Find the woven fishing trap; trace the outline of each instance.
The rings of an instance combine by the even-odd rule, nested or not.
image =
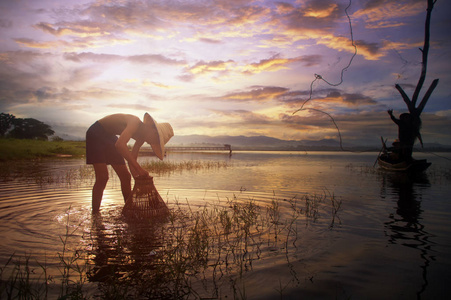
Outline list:
[[[156,189],[154,185],[153,178],[149,176],[144,177],[139,177],[135,178],[135,182],[133,190],[126,202],[123,209],[123,214],[126,216],[138,217],[142,218],[153,217],[163,217],[168,215],[169,211],[167,206],[162,198]]]

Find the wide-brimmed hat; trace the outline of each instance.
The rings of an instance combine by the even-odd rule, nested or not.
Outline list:
[[[146,112],[143,119],[143,123],[147,126],[147,129],[150,134],[148,140],[145,141],[151,145],[152,149],[155,154],[159,159],[163,160],[165,150],[164,148],[165,144],[169,141],[172,136],[174,135],[172,127],[169,123],[158,123]]]

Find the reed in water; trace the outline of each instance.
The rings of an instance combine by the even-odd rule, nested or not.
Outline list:
[[[59,299],[89,299],[92,295],[107,299],[160,298],[182,299],[191,298],[219,298],[226,295],[236,298],[246,298],[246,274],[253,271],[254,266],[262,262],[269,256],[280,255],[289,265],[296,255],[300,237],[299,226],[310,227],[313,223],[327,221],[331,228],[337,223],[341,201],[326,191],[323,195],[306,195],[289,199],[278,199],[275,194],[270,202],[263,205],[254,199],[240,199],[237,195],[200,206],[192,206],[189,202],[177,199],[171,201],[169,218],[164,222],[145,220],[125,220],[127,225],[106,237],[103,221],[93,215],[88,247],[68,249],[68,241],[77,236],[76,231],[83,227],[70,219],[70,208],[66,216],[66,232],[61,237],[62,251],[57,253],[59,275],[54,276],[46,262],[38,262],[38,268],[30,268],[31,255],[24,257],[12,255],[10,259],[0,270],[0,299],[52,299],[57,295]],[[281,210],[281,204],[288,204],[290,211]],[[293,274],[293,281],[299,281],[298,274]],[[281,285],[280,294],[284,293]],[[106,257],[105,261],[98,262]]]

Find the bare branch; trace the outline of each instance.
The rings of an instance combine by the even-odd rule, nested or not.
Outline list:
[[[435,79],[430,86],[423,98],[418,107],[417,109],[416,107],[416,112],[418,116],[420,115],[424,108],[432,93],[438,84],[439,80],[440,79]]]
[[[410,99],[408,95],[407,95],[399,84],[396,84],[395,86],[396,88],[400,93],[402,97],[408,108],[409,112],[414,112],[415,108]]]
[[[422,53],[422,67],[421,74],[412,98],[412,103],[414,107],[415,107],[420,92],[423,86],[426,76],[429,47],[430,33],[430,23],[432,10],[435,2],[434,0],[427,0],[428,5],[427,8],[427,13],[425,25],[425,30],[424,45],[422,50],[420,49]]]

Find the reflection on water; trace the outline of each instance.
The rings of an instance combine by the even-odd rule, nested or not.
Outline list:
[[[144,298],[168,297],[175,298],[206,298],[297,299],[302,296],[311,299],[328,299],[435,298],[447,294],[451,288],[442,283],[451,276],[451,260],[449,256],[451,229],[451,204],[445,200],[451,192],[448,179],[438,177],[433,168],[427,177],[413,178],[379,172],[371,168],[376,154],[308,153],[237,152],[231,157],[215,154],[170,154],[166,160],[173,162],[191,160],[224,161],[229,167],[178,171],[154,176],[155,185],[173,213],[167,222],[139,221],[127,219],[121,215],[123,204],[119,183],[113,172],[105,192],[100,215],[91,215],[92,170],[79,160],[38,161],[6,166],[0,172],[0,266],[5,266],[12,254],[29,256],[34,278],[48,278],[39,272],[42,261],[46,262],[50,286],[58,286],[65,275],[61,271],[61,255],[64,250],[66,262],[75,257],[75,264],[87,264],[81,272],[90,281],[80,284],[103,295],[140,296]],[[2,272],[2,285],[14,266],[11,262]],[[78,282],[77,271],[71,268],[71,282]]]
[[[90,270],[88,277],[90,281],[94,281],[103,282],[121,278],[134,271],[139,270],[150,261],[155,254],[157,249],[161,247],[161,228],[160,224],[151,222],[132,222],[124,223],[121,216],[108,215],[108,220],[105,221],[101,214],[97,214],[92,217],[90,248],[88,252],[93,266]]]
[[[249,200],[246,194],[225,201],[213,200],[198,206],[187,203],[177,203],[170,205],[171,213],[166,221],[142,220],[131,219],[115,214],[93,216],[88,255],[92,264],[88,277],[90,281],[110,284],[101,286],[107,288],[114,283],[115,288],[122,287],[119,292],[123,296],[131,296],[130,286],[134,287],[133,291],[150,298],[177,298],[195,294],[203,298],[235,297],[244,292],[243,285],[246,281],[247,273],[254,271],[260,273],[269,267],[286,266],[289,287],[298,287],[302,285],[301,277],[308,277],[308,273],[296,269],[291,260],[298,260],[300,253],[298,249],[304,237],[299,235],[298,227],[312,228],[315,222],[322,223],[318,214],[324,214],[326,219],[331,217],[321,206],[328,207],[326,200],[336,203],[336,200],[323,197],[282,199],[272,198],[268,206],[263,202]],[[272,276],[265,275],[259,282],[273,281]],[[252,287],[246,287],[247,291],[258,292]]]
[[[433,236],[425,230],[425,226],[421,224],[421,215],[423,211],[421,208],[422,196],[424,190],[431,186],[426,173],[414,174],[394,173],[392,174],[388,173],[383,177],[384,183],[384,188],[388,188],[392,190],[392,194],[397,196],[397,204],[395,213],[389,215],[389,221],[385,222],[389,239],[387,240],[391,244],[397,244],[418,250],[422,262],[420,265],[423,282],[417,293],[417,297],[420,298],[422,294],[426,289],[428,285],[427,270],[430,262],[434,260],[433,249],[434,243],[430,240]]]

